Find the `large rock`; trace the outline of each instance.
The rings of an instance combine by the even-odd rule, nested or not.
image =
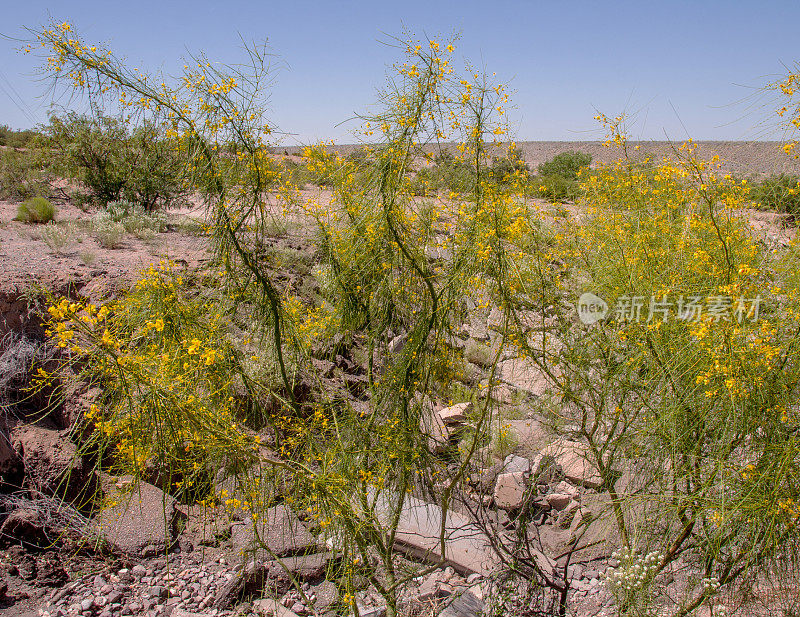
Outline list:
[[[494,500],[497,507],[507,510],[512,510],[520,508],[524,502],[526,486],[526,473],[519,471],[508,473],[502,473],[498,475],[494,489]]]
[[[443,510],[437,505],[428,503],[410,496],[406,496],[399,519],[397,533],[395,537],[395,549],[419,559],[436,563],[443,561],[463,575],[477,573],[487,576],[501,563],[489,540],[479,526],[466,516],[456,512],[448,511],[442,527]],[[392,514],[392,506],[396,501],[395,497],[384,493],[375,502],[375,512],[381,522],[388,523]],[[444,533],[444,548],[440,540],[442,529]]]
[[[498,366],[499,379],[510,386],[533,396],[540,397],[550,389],[551,385],[549,379],[545,373],[531,360],[519,358],[504,360]]]
[[[435,410],[432,402],[424,397],[420,402],[421,407],[420,416],[420,432],[427,437],[427,446],[429,451],[434,454],[442,454],[446,452],[451,448],[453,439],[457,426],[446,424]]]
[[[95,497],[96,486],[93,480],[94,476],[90,467],[79,454],[75,445],[70,439],[67,432],[48,429],[33,425],[20,425],[11,430],[11,442],[23,466],[25,474],[24,484],[27,489],[35,493],[58,496],[80,507],[85,505]]]
[[[542,451],[542,455],[553,457],[561,468],[564,475],[570,482],[590,488],[597,489],[602,486],[602,480],[599,471],[593,461],[588,446],[580,442],[561,439],[553,443]]]
[[[468,420],[468,414],[473,410],[473,404],[470,402],[463,402],[441,409],[437,412],[440,418],[445,425],[449,426],[462,424]]]
[[[240,558],[246,557],[265,560],[312,552],[318,548],[318,543],[292,511],[282,504],[268,509],[255,523],[251,520],[233,526],[231,539],[236,556]]]
[[[147,556],[166,553],[174,543],[175,522],[180,514],[176,508],[176,500],[156,487],[145,482],[135,483],[132,478],[124,477],[116,485],[117,490],[110,492],[109,498],[112,505],[100,512],[95,521],[101,534],[115,550],[130,556]]]

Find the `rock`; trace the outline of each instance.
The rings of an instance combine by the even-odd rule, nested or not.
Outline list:
[[[541,397],[550,387],[549,379],[533,361],[527,359],[515,358],[502,361],[498,365],[498,374],[499,380],[518,390],[537,397]]]
[[[526,474],[523,472],[514,472],[510,473],[502,473],[498,475],[494,490],[494,500],[496,505],[500,508],[510,510],[519,508],[523,505],[526,486],[525,478]]]
[[[553,493],[557,493],[569,495],[573,500],[579,501],[580,493],[576,487],[569,483],[565,481],[561,481],[553,487]]]
[[[66,432],[46,429],[35,425],[20,425],[11,430],[11,440],[25,471],[25,486],[30,490],[48,495],[58,496],[78,506],[86,505],[94,496],[96,488],[91,468],[77,452],[77,448]]]
[[[462,575],[468,575],[475,572],[488,576],[498,564],[499,559],[481,528],[465,515],[449,510],[444,521],[444,556],[440,539],[443,513],[440,507],[406,495],[398,523],[398,529],[395,538],[395,549],[414,558],[437,563],[444,562],[452,566]],[[392,514],[391,504],[396,503],[396,498],[385,493],[376,500],[375,512],[380,522],[386,523]]]
[[[439,617],[481,617],[484,613],[484,601],[472,592],[477,590],[481,587],[477,586],[456,595],[453,600],[439,615]]]
[[[507,473],[522,472],[528,474],[531,470],[531,463],[527,458],[521,457],[514,454],[509,454],[505,459],[503,463],[503,472]]]
[[[357,601],[358,613],[359,617],[385,617],[386,613],[386,609],[385,605],[381,605],[368,607]],[[351,615],[354,613],[350,613]]]
[[[452,588],[441,580],[437,572],[426,578],[422,583],[417,591],[416,600],[421,603],[427,603],[434,602],[449,597],[452,593]]]
[[[571,501],[559,514],[556,520],[556,525],[562,529],[568,529],[571,525],[576,513],[580,508],[580,504],[575,501]]]
[[[407,333],[394,337],[388,344],[387,350],[391,354],[399,354],[405,347],[407,343],[409,336]]]
[[[277,596],[284,594],[291,586],[291,579],[285,568],[273,561],[265,563],[257,560],[252,560],[243,566],[238,567],[231,578],[217,589],[215,597],[210,598],[207,605],[213,602],[215,609],[226,609],[243,595],[268,593]]]
[[[420,404],[421,405],[420,420],[420,430],[428,439],[428,448],[431,453],[436,454],[442,454],[446,452],[451,448],[453,439],[455,434],[454,427],[446,425],[438,413],[434,411],[433,404],[427,399],[423,399]]]
[[[292,574],[302,580],[312,580],[319,579],[323,577],[330,562],[334,557],[334,553],[326,552],[292,557],[285,557],[276,562],[276,567],[285,567]]]
[[[497,481],[497,476],[503,472],[503,463],[496,463],[489,468],[481,471],[478,481],[478,486],[483,493],[490,493],[494,491],[494,486]]]
[[[0,421],[0,485],[8,478],[18,475],[22,470],[22,462],[11,442],[10,438],[6,429],[4,421]]]
[[[552,509],[560,511],[567,507],[573,500],[571,496],[566,494],[556,493],[545,495],[545,499]]]
[[[297,617],[297,614],[274,599],[270,598],[265,598],[253,602],[253,611],[260,615],[264,615],[268,617]]]
[[[556,461],[563,471],[564,475],[570,482],[594,489],[599,489],[602,485],[602,479],[596,467],[591,461],[591,455],[586,444],[574,441],[559,439],[541,452],[545,456],[552,456]]]
[[[310,552],[318,549],[318,543],[292,511],[282,504],[268,509],[258,520],[255,525],[252,520],[232,527],[231,538],[236,557],[240,560],[247,555],[263,560],[270,560],[276,557],[282,557]]]
[[[326,580],[311,588],[311,592],[316,596],[314,607],[318,613],[324,613],[334,608],[339,600],[339,594],[337,586],[332,582]]]
[[[152,554],[165,554],[174,543],[174,527],[180,512],[175,508],[176,500],[156,487],[145,482],[140,482],[136,485],[128,484],[134,488],[129,492],[117,491],[111,495],[112,503],[116,504],[102,511],[95,520],[100,532],[114,549],[130,556],[146,556]],[[137,567],[133,567],[133,575],[137,576]]]
[[[471,402],[465,402],[441,409],[437,412],[441,420],[446,426],[457,425],[467,421],[467,415],[472,411],[473,405]]]
[[[52,543],[48,540],[46,531],[43,526],[36,511],[26,508],[22,508],[13,511],[6,517],[3,523],[0,527],[0,544],[6,544],[10,541],[17,541],[29,546],[38,547],[47,546]]]
[[[191,612],[185,609],[177,607],[172,610],[171,617],[210,617],[208,613]]]

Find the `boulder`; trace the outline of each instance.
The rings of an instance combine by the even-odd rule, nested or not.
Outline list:
[[[91,468],[79,454],[75,445],[70,439],[67,432],[47,429],[34,425],[20,425],[11,430],[11,441],[24,469],[24,487],[33,492],[51,496],[57,496],[79,507],[87,504],[95,496],[96,486]]]
[[[516,471],[518,472],[502,473],[498,475],[494,490],[494,500],[497,507],[508,510],[518,509],[523,505],[524,501],[526,485],[526,472]]]
[[[101,511],[95,519],[99,531],[114,549],[129,556],[147,556],[166,553],[174,543],[175,522],[181,514],[176,508],[176,500],[156,487],[145,482],[135,483],[132,477],[124,477],[117,484],[117,490],[111,492],[109,496],[111,506]]]
[[[311,588],[311,592],[316,596],[314,607],[318,613],[324,613],[330,610],[334,609],[339,600],[339,594],[337,586],[332,582],[326,580]]]
[[[522,472],[527,474],[531,472],[531,463],[527,458],[521,457],[514,454],[510,454],[504,459],[503,470],[506,473]]]
[[[252,520],[232,526],[231,539],[236,556],[241,559],[246,556],[267,561],[275,558],[314,552],[318,547],[317,541],[308,531],[293,512],[284,505],[280,505],[267,509],[255,524]]]
[[[572,483],[598,490],[602,485],[602,479],[596,466],[592,461],[588,446],[580,442],[563,439],[559,439],[543,450],[542,454],[546,456],[552,456],[561,468],[565,477]]]
[[[545,496],[545,499],[551,508],[557,511],[562,511],[572,502],[572,498],[570,494],[557,493],[553,493]]]
[[[537,397],[541,397],[550,387],[549,379],[533,361],[527,359],[517,358],[506,360],[498,364],[498,369],[499,379],[510,386],[516,389]]]
[[[46,547],[53,543],[48,541],[47,534],[36,511],[28,508],[21,508],[11,512],[5,519],[0,526],[0,545],[12,542],[16,543],[20,542],[27,545],[37,547]]]
[[[467,415],[472,411],[473,405],[471,402],[465,402],[441,409],[437,412],[441,420],[447,426],[458,425],[467,421]]]

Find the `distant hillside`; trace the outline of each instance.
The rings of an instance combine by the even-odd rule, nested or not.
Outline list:
[[[724,171],[744,176],[762,176],[774,173],[800,173],[800,162],[789,158],[782,149],[782,142],[770,141],[702,141],[696,143],[700,146],[699,155],[705,160],[719,154]],[[574,150],[589,153],[593,158],[594,164],[602,162],[611,162],[617,157],[618,151],[604,147],[600,141],[530,141],[517,143],[525,159],[533,170],[539,164],[565,151]],[[671,152],[674,145],[663,141],[629,142],[632,153],[636,145],[640,146],[637,156],[648,156],[660,158]],[[339,145],[334,147],[345,155],[359,147],[355,145]],[[299,154],[302,148],[296,147],[285,147],[287,154]],[[277,147],[276,152],[282,152],[285,148]]]

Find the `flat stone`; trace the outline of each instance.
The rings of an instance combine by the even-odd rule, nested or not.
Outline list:
[[[502,473],[498,475],[494,490],[494,500],[497,507],[508,510],[520,508],[523,505],[526,486],[526,472],[512,472],[510,473]]]
[[[516,358],[512,358],[504,361],[498,364],[498,375],[500,380],[512,387],[537,397],[541,397],[550,387],[549,379],[534,362],[528,359]]]
[[[484,602],[469,590],[465,590],[463,593],[457,594],[449,605],[438,615],[441,617],[482,617],[484,610]]]
[[[303,555],[292,557],[285,557],[276,562],[276,567],[285,567],[292,574],[303,580],[310,580],[319,579],[323,577],[329,564],[335,557],[334,553],[327,552]]]
[[[297,617],[297,614],[274,599],[270,598],[265,598],[253,602],[253,611],[261,615],[265,615],[268,617]]]
[[[113,548],[127,555],[146,556],[146,553],[164,554],[172,545],[175,520],[179,514],[175,507],[176,500],[156,487],[145,482],[140,482],[129,492],[115,491],[109,498],[117,504],[100,512],[95,521],[101,533]],[[134,576],[138,571],[134,567]]]
[[[503,466],[503,473],[510,473],[519,472],[528,473],[531,471],[531,462],[526,458],[518,456],[514,454],[510,454],[504,459]]]
[[[561,439],[553,443],[542,451],[543,455],[553,457],[561,468],[565,476],[570,482],[590,488],[597,489],[602,486],[602,479],[596,466],[592,463],[588,447],[580,442]]]
[[[258,520],[255,525],[251,519],[245,523],[232,526],[231,538],[236,557],[254,556],[259,559],[265,560],[311,552],[318,548],[317,541],[308,531],[292,511],[282,504],[268,509]]]
[[[567,506],[573,500],[571,496],[567,494],[554,493],[545,496],[545,499],[552,509],[559,511],[564,510]]]
[[[398,523],[398,529],[395,540],[396,549],[415,558],[436,563],[443,561],[465,576],[476,572],[487,577],[500,562],[498,556],[494,552],[488,539],[477,524],[464,515],[451,511],[447,512],[444,527],[444,548],[440,540],[443,512],[438,505],[428,503],[410,496],[406,496]],[[390,502],[385,493],[376,500],[375,511],[380,521],[387,522],[391,513]]]
[[[468,420],[467,415],[472,411],[473,405],[471,402],[465,402],[441,409],[437,412],[439,417],[445,425],[449,426],[451,425],[464,423]]]

